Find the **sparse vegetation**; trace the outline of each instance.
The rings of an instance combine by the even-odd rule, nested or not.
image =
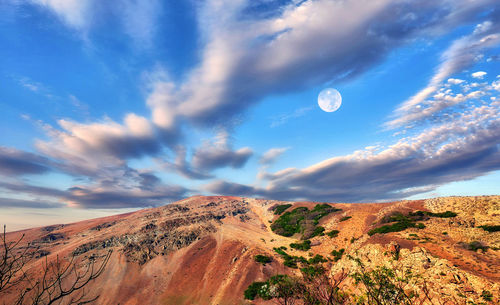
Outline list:
[[[425,216],[425,212],[419,211],[412,214],[411,212],[407,217],[401,213],[397,212],[383,218],[381,223],[389,223],[393,222],[392,224],[384,225],[380,227],[371,230],[367,233],[371,236],[378,233],[383,234],[393,232],[398,232],[403,231],[409,228],[413,228],[422,229],[426,226],[422,223],[415,223],[415,219],[421,220],[421,218]]]
[[[485,301],[489,301],[488,302],[493,300],[493,295],[490,291],[486,290],[483,290],[481,294],[481,296]]]
[[[351,218],[353,217],[351,216],[345,216],[341,218],[340,219],[339,221],[341,222],[346,221]]]
[[[329,232],[328,231],[327,235],[332,238],[337,237],[340,231],[336,230],[333,230]]]
[[[310,264],[317,264],[329,261],[321,255],[317,254],[314,257],[309,259],[308,262]]]
[[[267,263],[268,263],[272,262],[272,258],[268,256],[262,255],[259,254],[254,257],[255,261],[264,265]]]
[[[281,205],[277,205],[274,209],[274,214],[276,215],[280,215],[286,210],[293,205],[291,204],[285,204]]]
[[[329,214],[341,210],[326,204],[317,204],[311,211],[306,207],[299,207],[292,210],[284,212],[281,216],[272,223],[271,228],[276,234],[288,237],[292,236],[297,233],[302,233],[302,239],[308,239],[312,237],[321,218]]]
[[[318,261],[318,263],[301,268],[301,276],[275,275],[265,282],[254,282],[245,292],[245,298],[252,299],[259,297],[265,300],[273,299],[278,304],[295,304],[334,305],[352,304],[365,305],[377,304],[390,305],[402,304],[407,305],[433,303],[430,297],[432,293],[426,283],[419,276],[414,274],[409,270],[401,270],[384,266],[378,266],[369,270],[360,260],[351,257],[359,266],[350,272],[344,270],[330,277],[326,269],[322,264],[325,260]],[[350,274],[358,288],[355,292],[341,288],[341,284]],[[493,298],[489,292],[483,292],[485,300]]]
[[[378,233],[383,234],[393,232],[397,232],[405,230],[409,228],[416,228],[421,229],[425,228],[425,225],[421,223],[415,224],[414,222],[408,221],[401,221],[390,225],[385,225],[381,227],[376,228],[369,231],[368,234],[371,236]]]
[[[334,258],[334,259],[335,262],[339,261],[342,257],[345,251],[345,249],[341,248],[343,249],[338,250],[338,251],[334,249],[331,253],[331,254]]]
[[[500,225],[483,225],[478,227],[481,228],[486,231],[491,233],[492,232],[499,232],[500,230]]]
[[[17,295],[11,304],[86,304],[95,302],[100,295],[89,297],[88,285],[102,274],[111,256],[111,250],[102,256],[93,255],[87,259],[78,260],[74,255],[68,259],[60,258],[59,256],[48,258],[46,254],[40,270],[31,270],[26,267],[34,260],[41,257],[35,254],[40,250],[31,244],[22,245],[24,235],[16,241],[8,242],[6,238],[5,226],[0,242],[0,299],[4,299],[2,294],[15,292]]]
[[[447,218],[451,218],[457,216],[457,213],[451,211],[447,211],[438,213],[435,213],[427,211],[418,211],[414,212],[411,212],[407,215],[414,218],[418,218],[419,217],[421,218],[426,216],[430,217]],[[424,220],[422,219],[417,219],[420,220]]]
[[[470,250],[476,252],[479,250],[480,250],[483,252],[485,252],[489,247],[483,244],[482,242],[478,241],[473,241],[469,243],[461,243],[461,244],[465,249]]]
[[[290,247],[298,250],[305,251],[309,250],[311,247],[311,242],[310,240],[306,240],[301,243],[292,243],[291,242]]]
[[[311,236],[311,238],[317,236],[323,236],[325,235],[324,230],[325,232],[325,228],[321,226],[317,226],[314,230]]]
[[[244,298],[249,300],[253,300],[258,296],[264,299],[267,299],[267,296],[265,294],[266,285],[269,284],[266,282],[253,282],[244,292]]]

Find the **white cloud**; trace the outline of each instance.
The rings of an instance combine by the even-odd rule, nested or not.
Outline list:
[[[465,81],[461,79],[449,78],[447,81],[448,83],[456,85],[460,84],[464,82]]]
[[[477,71],[479,72],[475,72],[471,74],[472,77],[478,79],[483,79],[484,77],[487,73],[483,71]]]

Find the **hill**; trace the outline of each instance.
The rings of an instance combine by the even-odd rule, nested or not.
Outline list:
[[[436,299],[495,303],[500,295],[500,232],[487,229],[500,224],[500,196],[466,197],[450,197],[425,200],[367,204],[291,202],[234,197],[205,197],[197,196],[161,207],[65,225],[56,225],[8,233],[7,240],[16,241],[24,234],[22,245],[29,242],[38,255],[25,266],[29,270],[41,270],[46,261],[74,256],[80,259],[103,256],[109,249],[114,250],[103,274],[88,285],[88,290],[101,296],[95,304],[266,304],[272,301],[242,299],[244,292],[252,282],[265,280],[276,274],[298,274],[291,261],[286,255],[310,259],[320,255],[325,258],[328,272],[333,275],[342,271],[356,269],[356,257],[369,266],[410,267],[430,283]],[[12,288],[9,293],[0,296],[8,304],[18,292]],[[260,263],[254,258],[258,255],[269,257],[271,262]],[[490,302],[484,298],[484,290],[493,295]],[[350,278],[342,284],[355,288]],[[285,255],[275,249],[284,249]]]

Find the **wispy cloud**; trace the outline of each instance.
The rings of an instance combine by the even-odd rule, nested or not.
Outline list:
[[[265,152],[261,157],[259,161],[259,163],[263,164],[264,165],[268,165],[273,163],[284,153],[291,148],[289,147],[284,147],[280,148],[272,148]]]
[[[273,128],[286,124],[289,120],[295,119],[304,116],[314,108],[312,107],[305,107],[297,109],[291,113],[281,115],[273,118],[270,127]]]

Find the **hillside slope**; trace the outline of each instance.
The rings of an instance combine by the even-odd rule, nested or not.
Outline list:
[[[288,253],[308,258],[318,254],[329,258],[328,266],[332,273],[355,268],[353,260],[349,256],[359,257],[373,266],[397,264],[410,266],[432,282],[441,297],[454,297],[465,300],[481,301],[480,293],[485,290],[500,296],[500,232],[488,232],[478,226],[500,224],[500,196],[439,198],[428,200],[370,204],[352,204],[336,203],[330,205],[340,210],[319,218],[319,225],[327,231],[338,230],[338,236],[319,235],[311,238],[311,250],[303,251],[290,248],[290,244],[298,241],[301,234],[286,237],[274,233],[270,226],[279,216],[274,213],[275,206],[287,203],[279,201],[220,196],[216,197],[193,197],[161,207],[115,216],[96,219],[65,225],[57,225],[9,233],[8,240],[16,240],[25,233],[24,241],[36,246],[40,256],[26,267],[36,270],[41,268],[46,259],[75,255],[79,258],[104,255],[109,249],[114,249],[111,258],[102,276],[89,284],[90,292],[101,295],[96,304],[245,304],[266,302],[243,300],[243,292],[253,281],[266,279],[278,273],[293,274],[297,270],[283,266],[283,258],[272,249],[286,246]],[[449,218],[425,217],[419,220],[426,228],[411,227],[399,232],[369,235],[370,230],[382,226],[391,215],[407,214],[416,211],[444,212],[453,210],[458,215]],[[285,211],[291,211],[298,207],[308,207],[311,211],[317,203],[299,201]],[[259,253],[273,258],[272,262],[264,265],[257,263],[254,258]],[[488,248],[483,251],[472,251],[468,245],[477,241]],[[331,254],[334,249],[345,249],[344,255],[336,262]],[[3,295],[2,299],[8,302],[16,292],[12,291],[12,295]],[[390,257],[397,250],[400,258],[395,261]]]

